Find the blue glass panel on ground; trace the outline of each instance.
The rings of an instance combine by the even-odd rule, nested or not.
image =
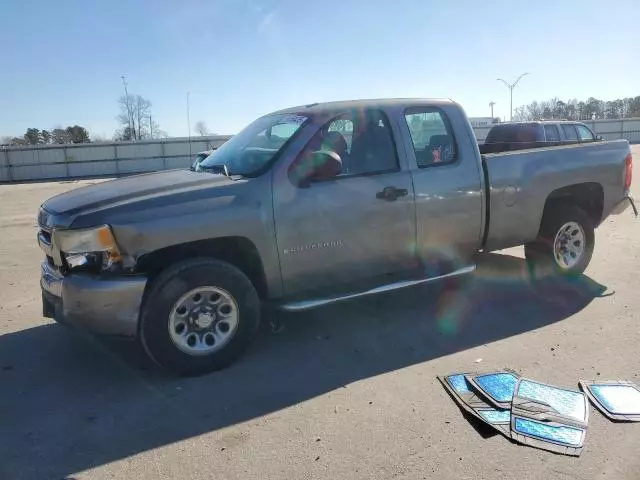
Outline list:
[[[576,428],[565,426],[554,426],[533,420],[520,418],[515,418],[515,431],[538,439],[547,440],[573,447],[580,447],[583,430]]]
[[[477,410],[478,414],[488,423],[493,424],[506,424],[510,423],[510,418],[511,414],[510,410]]]
[[[459,374],[455,375],[447,376],[447,380],[456,392],[461,393],[469,393],[470,391],[469,387],[465,378],[464,374]]]
[[[556,411],[562,415],[581,421],[585,421],[586,417],[586,404],[584,394],[579,392],[561,389],[538,383],[527,380],[522,380],[519,385],[517,395],[521,397],[524,397],[544,403],[550,406]]]
[[[605,409],[614,414],[625,415],[640,415],[640,391],[630,385],[590,385],[589,388],[596,399],[603,405]]]
[[[506,373],[499,373],[476,376],[474,380],[480,387],[485,392],[498,402],[510,402],[512,399],[516,383],[517,383],[517,377],[513,374],[504,372]]]

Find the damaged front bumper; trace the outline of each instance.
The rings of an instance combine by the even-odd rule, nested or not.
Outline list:
[[[41,264],[41,278],[40,282],[42,291],[43,315],[64,324],[69,324],[92,333],[110,335],[133,337],[137,332],[139,313],[147,280],[144,276],[121,276],[109,278],[87,274],[74,274],[64,275],[46,261]]]

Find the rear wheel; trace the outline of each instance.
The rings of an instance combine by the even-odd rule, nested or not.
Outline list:
[[[595,245],[595,235],[593,223],[585,211],[573,205],[559,203],[548,208],[544,215],[538,236],[536,241],[525,245],[525,256],[531,267],[537,274],[541,269],[543,274],[552,273],[566,275],[575,275],[583,273],[589,264],[592,257]]]
[[[196,375],[224,368],[235,360],[244,352],[255,332],[260,319],[260,303],[255,289],[250,281],[239,269],[228,263],[212,259],[192,259],[177,263],[160,274],[153,282],[146,297],[141,315],[140,336],[143,346],[151,358],[164,368],[183,375]]]

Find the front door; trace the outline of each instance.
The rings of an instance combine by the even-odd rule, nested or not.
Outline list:
[[[342,164],[342,172],[332,171],[327,177],[317,179],[306,186],[297,186],[287,178],[274,177],[274,207],[275,225],[285,294],[292,294],[303,291],[334,288],[382,275],[400,272],[415,264],[415,251],[414,192],[410,173],[399,161],[388,117],[380,110],[371,110],[343,114],[335,117],[321,128],[305,148],[305,152],[321,149],[336,153]]]

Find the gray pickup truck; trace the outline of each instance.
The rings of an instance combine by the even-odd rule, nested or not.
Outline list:
[[[481,156],[474,133],[462,108],[451,100],[395,99],[313,104],[279,111],[259,118],[212,153],[194,171],[174,170],[134,176],[80,188],[47,200],[40,209],[38,241],[46,255],[41,276],[44,315],[95,333],[138,337],[148,354],[159,364],[180,374],[192,375],[223,368],[243,353],[260,322],[262,308],[299,311],[338,301],[471,273],[476,252],[524,245],[527,260],[550,266],[560,273],[578,274],[588,266],[594,247],[594,229],[609,215],[634,205],[629,196],[633,160],[626,140],[533,149]]]

